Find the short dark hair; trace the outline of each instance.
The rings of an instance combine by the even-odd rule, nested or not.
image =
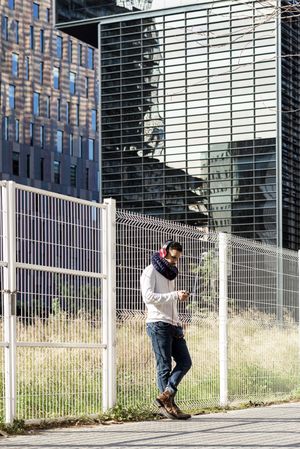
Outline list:
[[[172,241],[168,247],[168,250],[173,249],[178,250],[176,251],[182,252],[183,250],[183,249],[182,245],[178,242],[174,241],[173,243]]]

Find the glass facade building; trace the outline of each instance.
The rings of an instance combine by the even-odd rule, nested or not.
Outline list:
[[[278,2],[223,0],[160,10],[151,10],[100,18],[100,99],[102,195],[116,198],[119,207],[183,222],[202,228],[228,232],[297,250],[300,244],[299,183],[299,95],[297,47],[299,47],[299,8],[296,2],[283,2],[278,6]]]
[[[115,197],[121,207],[188,223],[204,228],[233,232],[246,237],[275,242],[277,237],[276,173],[277,103],[276,18],[269,19],[273,7],[256,2],[247,3],[223,1],[184,8],[180,13],[176,9],[152,18],[147,16],[131,20],[117,20],[101,24],[101,66],[103,195]]]
[[[300,83],[299,49],[300,37],[300,22],[299,18],[300,6],[298,2],[284,1],[282,5],[281,44],[280,84],[281,106],[280,117],[281,141],[279,147],[279,151],[282,159],[279,168],[282,171],[279,174],[282,184],[282,220],[283,246],[297,250],[300,246],[300,133]]]

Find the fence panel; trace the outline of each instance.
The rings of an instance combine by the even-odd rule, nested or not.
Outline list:
[[[239,401],[243,400],[264,401],[287,397],[299,390],[300,361],[299,356],[299,302],[298,279],[298,254],[294,252],[235,238],[231,235],[230,242],[230,250],[228,258],[229,282],[228,307],[228,343],[229,353],[228,357],[229,401]]]
[[[140,291],[140,277],[143,270],[151,261],[152,254],[168,239],[178,240],[183,244],[184,252],[180,262],[176,288],[190,290],[189,302],[179,304],[179,312],[193,361],[192,369],[183,380],[177,397],[181,406],[192,411],[204,406],[217,405],[221,402],[262,401],[286,397],[299,391],[299,264],[297,253],[226,235],[208,234],[189,226],[118,210],[116,216],[117,243],[115,260],[114,245],[114,205],[111,199],[100,205],[11,183],[0,183],[0,277],[2,297],[0,315],[0,413],[8,422],[13,419],[50,418],[93,414],[112,406],[116,401],[123,406],[151,406],[157,393],[155,363],[145,328],[146,314]],[[117,369],[115,374],[114,348],[117,352]],[[115,267],[116,271],[116,305],[114,295]]]
[[[192,369],[183,380],[177,396],[182,406],[191,410],[226,402],[263,401],[287,396],[299,389],[299,343],[298,338],[299,316],[298,258],[297,253],[227,235],[225,240],[227,248],[221,251],[219,234],[206,234],[195,228],[118,210],[117,215],[117,365],[118,402],[124,405],[151,405],[157,393],[154,359],[145,329],[146,315],[140,292],[140,276],[145,266],[151,263],[151,255],[168,239],[178,240],[183,244],[184,254],[180,261],[177,288],[189,290],[192,294],[187,304],[180,304],[180,314],[193,362]],[[225,310],[226,316],[222,318],[222,331],[219,336],[220,316]],[[219,310],[221,295],[228,303]],[[226,278],[222,280],[219,275],[219,265]],[[224,254],[226,267],[222,266]]]
[[[158,251],[162,244],[170,238],[179,241],[183,244],[184,252],[179,264],[179,276],[177,282],[177,289],[185,289],[191,292],[191,298],[187,305],[181,304],[179,310],[193,362],[192,372],[184,378],[178,396],[178,402],[191,409],[207,404],[215,405],[219,403],[218,321],[218,234],[207,235],[194,228],[175,223],[118,210],[117,215],[117,367],[118,402],[126,406],[151,405],[157,394],[154,358],[145,329],[145,309],[140,292],[140,277],[144,268],[151,263],[151,257],[154,251]]]
[[[102,250],[103,206],[20,186],[16,188],[16,229],[17,329],[16,377],[17,393],[16,417],[25,419],[38,418],[48,418],[85,415],[99,412],[102,408],[102,331],[103,283]]]

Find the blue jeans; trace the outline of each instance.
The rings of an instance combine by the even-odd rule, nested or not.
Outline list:
[[[153,350],[155,354],[157,371],[157,381],[160,392],[163,392],[166,388],[175,394],[179,383],[192,366],[191,358],[187,347],[182,328],[180,326],[176,326],[160,321],[146,324],[147,335],[151,338]],[[175,362],[175,365],[172,371],[172,356]]]

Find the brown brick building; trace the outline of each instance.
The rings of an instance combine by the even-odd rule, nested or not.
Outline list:
[[[97,124],[97,89],[95,72],[96,66],[96,54],[94,48],[54,29],[51,0],[36,1],[26,0],[3,0],[0,7],[1,19],[1,69],[0,73],[1,91],[1,122],[2,126],[0,160],[0,179],[13,179],[17,182],[61,193],[97,201],[99,197],[99,166]]]

